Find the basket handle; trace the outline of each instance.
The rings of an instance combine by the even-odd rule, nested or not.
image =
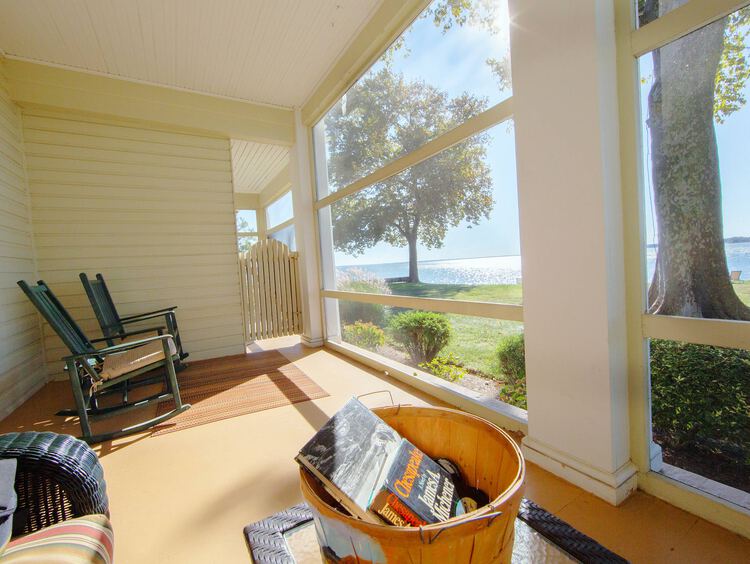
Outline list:
[[[391,406],[395,406],[395,405],[392,394],[390,390],[384,389],[385,390],[380,390],[366,393],[356,396],[356,399],[360,400],[361,398],[372,395],[385,393],[389,395],[390,401]]]
[[[465,524],[489,519],[487,526],[491,525],[492,521],[504,513],[501,511],[496,511],[487,514],[460,521],[455,522],[440,529],[433,535],[427,535],[427,542],[425,543],[425,538],[423,534],[423,527],[419,526],[420,539],[423,544],[430,544],[436,541],[443,531]]]

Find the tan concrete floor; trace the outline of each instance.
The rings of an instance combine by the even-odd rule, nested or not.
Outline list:
[[[116,561],[121,564],[142,563],[250,563],[242,532],[243,526],[301,501],[297,466],[293,459],[299,448],[350,396],[386,389],[391,391],[396,402],[418,405],[442,405],[439,401],[325,349],[304,349],[296,339],[279,339],[262,343],[262,348],[277,348],[331,395],[325,398],[238,417],[156,437],[144,433],[97,446],[106,477],[115,534]],[[750,541],[638,491],[617,509],[532,464],[528,465],[526,496],[632,562],[727,563],[750,562]],[[52,415],[56,410],[72,404],[67,383],[55,381],[44,388],[0,424],[0,431],[47,430],[76,434],[80,431],[74,419],[65,421]],[[385,395],[366,398],[365,402],[372,407],[388,401]]]

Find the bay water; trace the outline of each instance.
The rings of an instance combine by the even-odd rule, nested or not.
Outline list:
[[[521,256],[500,256],[492,257],[422,261],[419,262],[419,273],[421,282],[436,284],[459,284],[472,285],[495,284],[517,284],[521,279]],[[741,271],[741,280],[750,280],[750,243],[726,243],[725,247],[729,271]],[[341,273],[356,270],[364,271],[380,278],[395,278],[408,276],[408,262],[338,266]],[[647,275],[649,282],[653,275],[657,249],[650,246],[647,250]],[[551,277],[564,275],[564,272],[550,273]]]

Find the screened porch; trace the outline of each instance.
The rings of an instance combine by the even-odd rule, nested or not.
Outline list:
[[[0,7],[0,431],[45,431],[82,436],[68,357],[79,354],[17,286],[43,280],[87,340],[105,342],[110,336],[80,276],[102,275],[121,319],[170,307],[179,324],[180,347],[189,353],[173,374],[190,409],[152,427],[92,445],[105,471],[119,562],[250,561],[241,528],[301,501],[295,456],[301,444],[351,397],[388,390],[396,403],[443,406],[474,414],[511,433],[527,463],[526,497],[629,561],[741,562],[750,551],[750,281],[746,140],[749,123],[750,8],[747,0],[585,0],[557,4],[538,0],[389,0],[284,2],[252,1],[113,3],[11,0]],[[95,423],[95,430],[126,429],[172,409],[157,403]],[[122,396],[132,403],[162,391],[160,382],[142,382]],[[120,395],[115,392],[101,402],[106,411]],[[167,323],[155,338],[175,329]]]

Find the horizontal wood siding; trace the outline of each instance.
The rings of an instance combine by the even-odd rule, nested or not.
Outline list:
[[[121,314],[128,315],[176,304],[184,348],[194,360],[240,353],[245,349],[238,271],[229,140],[153,129],[47,111],[24,110],[23,121],[39,275],[47,281],[86,332],[99,337],[98,325],[78,278],[79,272],[103,273]],[[60,357],[67,351],[48,326],[43,329],[50,374],[61,375]]]
[[[24,162],[23,143],[20,110],[10,101],[3,61],[0,57],[0,419],[5,417],[47,381],[44,368],[39,318],[31,305],[16,284],[19,279],[35,280],[35,268],[29,205],[29,195]]]

